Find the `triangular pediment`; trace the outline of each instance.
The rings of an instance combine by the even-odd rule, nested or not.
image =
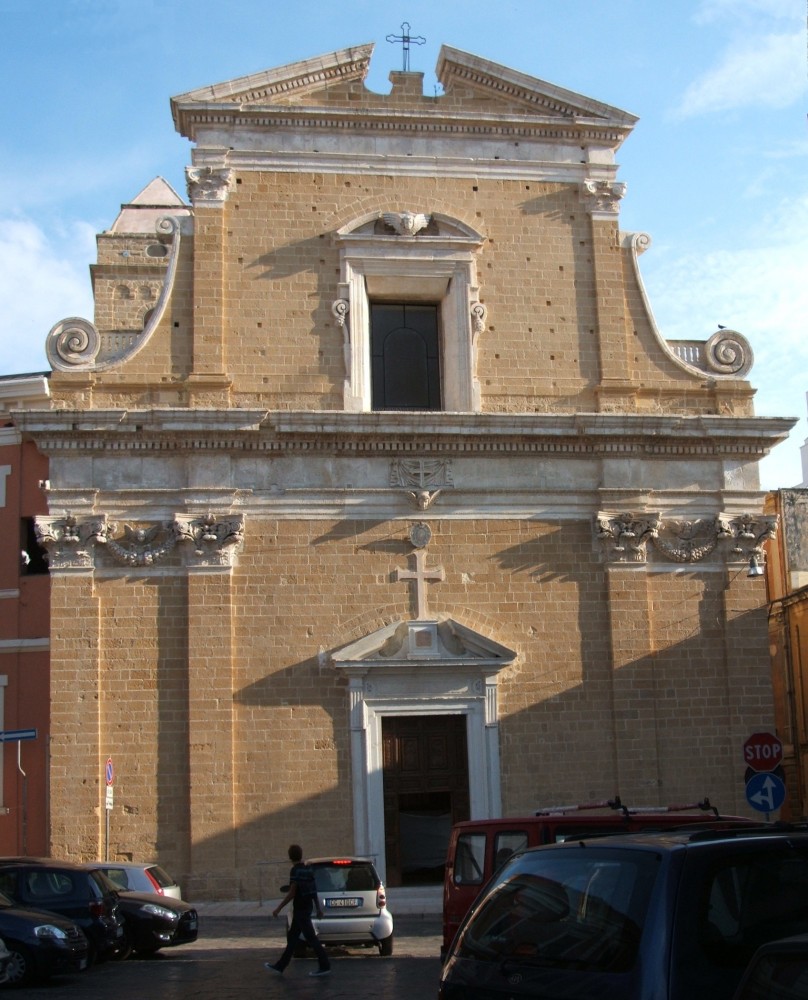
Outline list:
[[[172,108],[211,104],[233,104],[243,107],[287,103],[296,98],[301,98],[316,91],[325,90],[337,84],[363,81],[367,73],[374,45],[370,43],[341,50],[193,90],[172,98]]]
[[[637,116],[577,93],[471,54],[444,45],[440,52],[436,73],[447,94],[459,86],[473,90],[482,97],[512,108],[514,104],[542,116],[595,119],[618,126],[631,128],[638,120]]]
[[[349,670],[353,668],[383,667],[439,666],[443,668],[455,665],[482,667],[496,671],[510,664],[518,654],[494,640],[449,617],[427,621],[416,620],[396,622],[370,633],[340,649],[331,656],[335,667]]]
[[[371,128],[378,118],[395,114],[394,122],[385,117],[385,129],[412,127],[412,119],[418,119],[421,128],[430,121],[445,136],[447,122],[479,129],[478,116],[506,127],[539,127],[544,123],[564,123],[565,132],[587,128],[607,137],[609,145],[618,145],[632,129],[638,118],[627,112],[547,82],[449,46],[441,47],[436,73],[446,93],[438,98],[423,95],[421,73],[392,72],[393,91],[388,95],[371,92],[364,84],[375,45],[368,43],[189,91],[171,99],[173,119],[179,132],[195,140],[202,125],[217,130],[238,122],[256,127],[272,124],[294,107],[304,116],[293,121],[296,128],[305,122],[320,129],[339,119],[342,129],[347,121]]]

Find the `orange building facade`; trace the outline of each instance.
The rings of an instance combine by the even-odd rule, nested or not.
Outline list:
[[[32,442],[23,440],[14,423],[14,412],[22,407],[47,405],[48,381],[42,374],[0,378],[0,528],[5,543],[0,547],[0,727],[6,737],[25,734],[21,739],[5,739],[1,745],[2,767],[0,774],[0,854],[46,854],[48,847],[48,791],[50,686],[49,681],[50,583],[47,565],[35,536],[34,518],[47,512],[45,490],[49,463]]]

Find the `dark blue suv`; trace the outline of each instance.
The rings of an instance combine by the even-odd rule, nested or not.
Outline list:
[[[808,831],[769,828],[625,835],[570,841],[517,853],[489,882],[460,928],[442,969],[440,1000],[513,1000],[542,997],[554,1000],[731,1000],[751,956],[767,941],[808,932]]]
[[[88,940],[90,963],[123,954],[128,948],[123,919],[120,913],[117,894],[102,875],[70,862],[47,859],[0,858],[0,891],[19,905],[62,915],[78,925]]]

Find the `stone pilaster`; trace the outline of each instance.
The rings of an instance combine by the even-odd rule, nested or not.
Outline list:
[[[617,788],[624,802],[654,801],[659,770],[657,722],[655,713],[653,631],[645,565],[614,562],[608,566],[606,576],[607,598],[609,608],[613,714],[614,762]]]
[[[189,800],[191,843],[191,869],[196,873],[193,894],[211,899],[232,898],[236,866],[235,841],[236,837],[234,739],[234,677],[233,618],[235,598],[233,592],[232,565],[243,536],[243,521],[237,517],[220,520],[209,514],[198,518],[177,517],[175,529],[184,547],[187,562],[188,612],[187,632],[189,773]]]
[[[194,206],[194,250],[193,273],[194,303],[193,326],[193,372],[186,382],[192,399],[200,406],[226,402],[229,380],[226,374],[226,361],[224,339],[226,314],[225,271],[228,246],[225,229],[226,202],[232,182],[232,170],[207,167],[187,168],[188,191]]]

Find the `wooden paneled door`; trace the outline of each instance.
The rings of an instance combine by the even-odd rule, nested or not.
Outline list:
[[[415,716],[385,717],[382,721],[384,810],[387,883],[392,886],[442,883],[449,833],[453,823],[469,818],[468,760],[465,715]]]

